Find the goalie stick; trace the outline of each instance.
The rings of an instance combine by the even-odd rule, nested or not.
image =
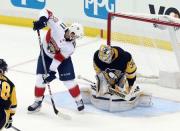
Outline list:
[[[69,119],[70,119],[72,118],[68,115],[63,113],[58,110],[57,109],[55,105],[55,102],[54,102],[51,90],[50,85],[49,83],[45,84],[47,85],[50,97],[53,109],[55,114],[58,116],[68,120]],[[42,59],[43,66],[45,73],[46,78],[47,76],[47,69],[46,68],[44,56],[43,47],[41,40],[40,32],[38,29],[37,32],[39,41],[40,51]]]
[[[90,83],[94,85],[96,85],[96,83],[86,78],[81,76],[82,75],[78,75],[78,77],[76,78],[81,79]]]
[[[129,95],[123,92],[119,91],[117,91],[111,87],[108,87],[109,91],[109,93],[113,94],[117,94],[116,95],[121,97],[123,99],[127,101],[131,99],[131,97],[129,97]],[[96,85],[96,83],[80,75],[78,75],[78,79],[81,79],[90,83],[91,86],[94,90],[93,86],[94,88],[94,85]]]

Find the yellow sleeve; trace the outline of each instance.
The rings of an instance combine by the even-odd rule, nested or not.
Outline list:
[[[101,70],[93,61],[93,66],[96,73],[97,74],[98,74],[102,71]]]
[[[11,104],[10,108],[10,112],[13,116],[14,115],[17,107],[17,101],[15,88],[14,86],[10,97]]]
[[[135,63],[134,62],[132,58],[127,64],[126,71],[126,76],[128,79],[132,79],[136,77],[136,72],[137,68]]]

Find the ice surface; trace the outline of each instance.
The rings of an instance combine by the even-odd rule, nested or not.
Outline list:
[[[33,93],[34,95],[35,74],[37,57],[39,54],[39,48],[37,34],[30,28],[26,28],[3,25],[0,25],[0,57],[6,60],[9,66],[9,71],[7,75],[14,83],[16,85],[16,89],[18,101],[18,106],[16,115],[14,116],[14,120],[13,125],[22,130],[23,131],[71,131],[111,131],[115,130],[126,131],[156,131],[158,130],[167,131],[171,130],[176,131],[180,130],[179,124],[180,120],[180,114],[179,109],[180,107],[178,102],[180,99],[180,90],[161,87],[157,85],[151,85],[143,84],[139,85],[144,88],[143,89],[152,93],[154,97],[164,98],[155,100],[159,100],[155,108],[158,108],[155,113],[158,113],[158,111],[165,110],[165,113],[159,114],[152,116],[151,111],[147,112],[148,108],[137,113],[137,110],[132,111],[128,112],[132,115],[130,115],[126,112],[120,113],[121,115],[106,113],[92,111],[90,112],[86,112],[83,114],[78,113],[72,109],[67,108],[58,108],[63,112],[68,114],[72,116],[72,120],[66,120],[59,118],[55,115],[51,106],[47,102],[43,103],[42,109],[39,113],[33,114],[27,114],[27,107],[33,102],[34,98]],[[100,44],[105,43],[105,41],[98,38],[90,38],[86,37],[83,39],[78,41],[78,46],[73,56],[73,60],[75,69],[77,75],[80,74],[94,81],[94,72],[92,66],[92,58],[94,51],[98,48]],[[122,47],[128,50],[132,53],[139,68],[138,71],[145,73],[156,73],[158,69],[155,67],[159,67],[162,65],[165,69],[169,67],[158,62],[163,59],[161,59],[153,54],[157,54],[157,50],[144,48],[136,48],[136,46],[129,45],[125,46]],[[170,62],[169,66],[174,70],[178,69],[174,60],[174,55],[169,52],[159,52],[158,50],[158,54],[163,55],[167,54],[165,61]],[[60,92],[68,90],[57,80],[54,80],[51,84],[52,93]],[[146,68],[145,64],[148,64],[145,57],[140,54],[143,50],[145,54],[151,53],[154,55],[148,55],[148,60],[151,66]],[[153,59],[159,63],[155,66],[149,61]],[[165,105],[169,102],[173,102],[173,107]],[[66,95],[65,98],[61,98],[62,102],[66,100]],[[42,36],[46,33],[42,30],[41,34]],[[146,113],[144,116],[141,114]],[[45,92],[48,94],[48,91]]]

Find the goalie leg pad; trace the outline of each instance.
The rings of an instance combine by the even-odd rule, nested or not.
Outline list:
[[[119,99],[119,97],[115,95],[112,95],[111,98],[110,107],[109,105],[109,110],[110,112],[114,112],[125,111],[130,110],[138,106],[139,101],[137,100],[139,100],[139,96],[138,96],[134,99],[131,101],[126,100],[122,99]]]
[[[91,99],[91,103],[97,108],[111,112],[116,112],[130,110],[138,106],[145,107],[147,107],[152,106],[151,95],[149,94],[140,94],[135,97],[134,98],[133,100],[129,101],[128,101],[124,99],[120,99],[122,98],[116,95],[113,95],[107,94],[103,96],[99,96],[99,97],[92,93]]]
[[[82,87],[84,88],[80,88],[81,95],[83,100],[84,104],[89,104],[92,102],[90,101],[91,95],[91,89],[87,87]]]
[[[108,92],[108,86],[110,86],[107,81],[106,78],[105,78],[103,73],[99,73],[96,77],[97,81],[96,92],[96,96],[102,96],[106,93]]]
[[[94,95],[92,95],[91,99],[91,103],[97,108],[102,109],[100,110],[105,110],[110,112],[114,112],[125,111],[132,109],[138,106],[139,98],[135,99],[132,101],[126,101],[122,99],[119,99],[119,97],[115,95],[112,95],[112,96],[108,94],[102,97],[98,97]]]
[[[107,94],[103,96],[97,96],[92,94],[91,99],[90,99],[93,106],[94,106],[99,109],[109,111],[110,100],[110,96],[112,95],[108,94]]]

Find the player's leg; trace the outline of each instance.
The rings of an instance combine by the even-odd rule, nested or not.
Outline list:
[[[63,82],[66,87],[67,89],[68,87],[69,92],[73,98],[74,98],[77,105],[78,112],[79,111],[80,111],[84,109],[84,105],[81,94],[80,93],[79,85],[76,83],[74,79],[75,79],[75,76],[73,64],[71,60],[71,58],[67,58],[69,59],[64,60],[62,64],[58,67],[59,77],[62,82],[63,80]]]
[[[6,114],[4,110],[5,109],[0,109],[0,130],[2,130],[6,123]]]
[[[37,65],[36,76],[36,81],[34,90],[35,100],[33,104],[28,107],[28,111],[31,112],[35,112],[40,110],[42,103],[43,97],[44,99],[45,86],[43,78],[44,73],[45,74],[43,65],[42,61],[42,57],[40,56],[39,56]],[[47,72],[52,61],[51,57],[50,59],[44,52],[44,56],[47,70]]]

